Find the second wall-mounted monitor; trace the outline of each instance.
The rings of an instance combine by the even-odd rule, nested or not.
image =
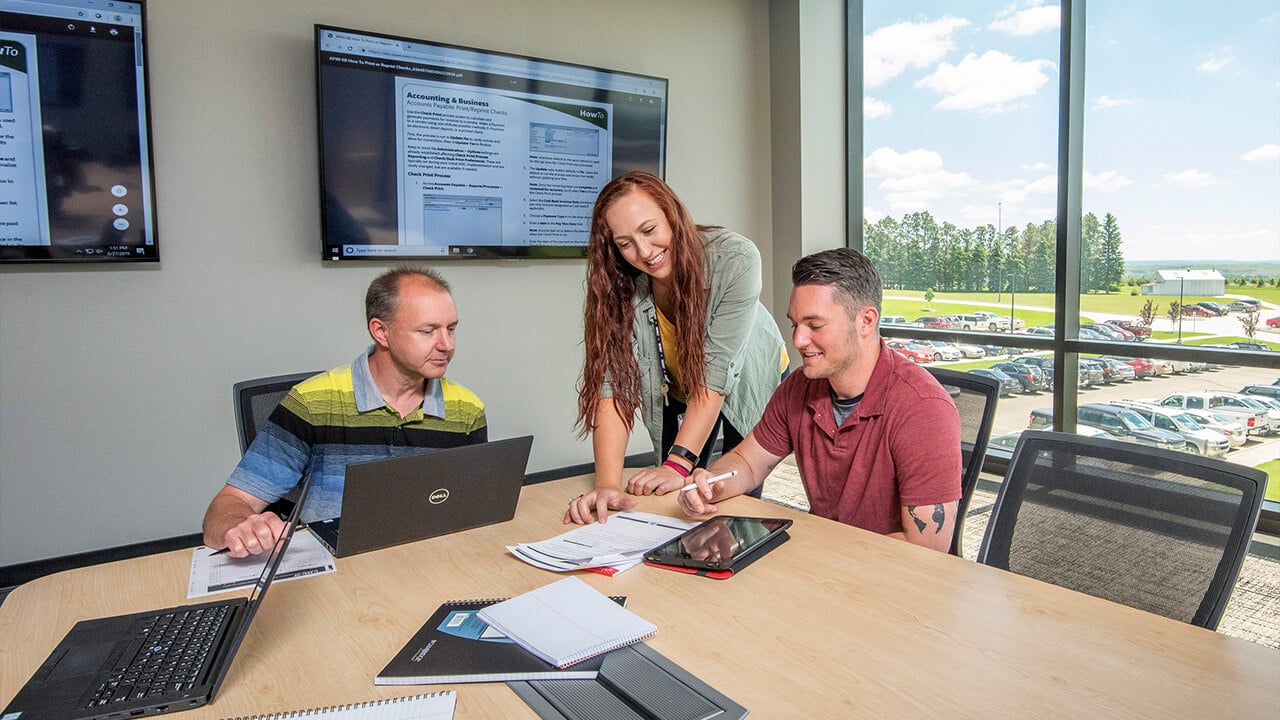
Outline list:
[[[316,34],[323,253],[324,259],[573,258],[584,257],[592,206],[600,188],[618,174],[639,168],[663,176],[666,139],[667,79],[424,41],[317,25]]]

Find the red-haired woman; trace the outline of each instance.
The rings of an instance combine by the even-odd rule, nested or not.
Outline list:
[[[583,435],[592,435],[596,475],[595,489],[571,501],[564,522],[588,523],[610,511],[633,507],[636,501],[626,494],[663,494],[683,487],[692,468],[706,466],[719,428],[724,426],[724,451],[734,447],[758,420],[786,368],[787,356],[777,325],[759,301],[762,284],[760,252],[748,239],[723,228],[696,225],[684,205],[664,181],[648,172],[629,172],[611,181],[601,191],[594,206],[588,250],[587,294],[585,304],[585,355],[578,402],[578,424]],[[637,409],[641,415],[655,447],[655,465],[636,474],[622,485],[624,456]]]

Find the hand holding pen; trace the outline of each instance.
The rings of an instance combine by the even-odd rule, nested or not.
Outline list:
[[[697,480],[706,475],[708,471],[699,469],[691,476],[695,481],[682,488],[678,496],[678,503],[683,511],[690,516],[698,516],[716,512],[718,508],[710,502],[714,499],[722,499],[733,494],[738,494],[730,489],[722,482],[737,475],[739,471],[735,470],[710,477],[704,480],[700,488]]]

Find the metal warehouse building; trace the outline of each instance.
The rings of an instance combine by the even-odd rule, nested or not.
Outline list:
[[[1161,296],[1220,296],[1225,294],[1226,278],[1216,270],[1159,270],[1154,273],[1154,281],[1141,285],[1141,294]]]

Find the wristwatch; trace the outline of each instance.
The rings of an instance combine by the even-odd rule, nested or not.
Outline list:
[[[687,448],[677,444],[673,444],[668,451],[668,456],[673,455],[688,461],[691,469],[697,466],[699,459],[698,455]]]

